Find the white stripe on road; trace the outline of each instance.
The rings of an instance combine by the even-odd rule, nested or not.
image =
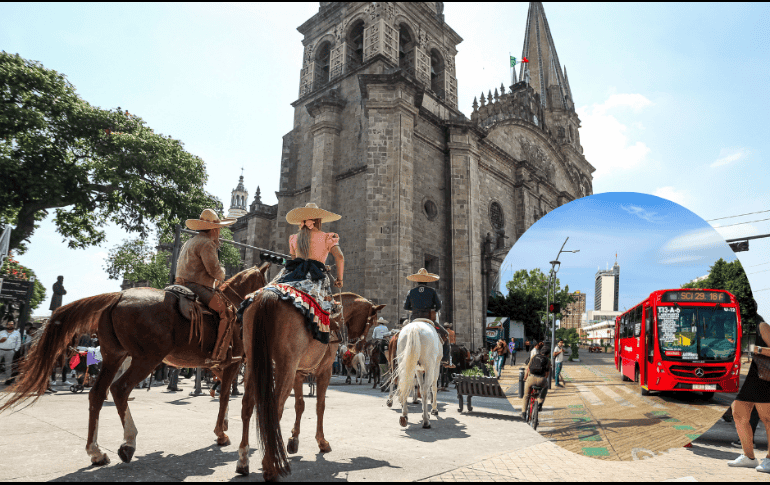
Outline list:
[[[605,394],[612,399],[618,404],[622,406],[629,407],[635,407],[634,405],[624,399],[607,386],[596,386],[597,389]]]
[[[582,398],[594,406],[602,405],[605,403],[595,395],[587,386],[580,384],[575,384],[579,391]]]

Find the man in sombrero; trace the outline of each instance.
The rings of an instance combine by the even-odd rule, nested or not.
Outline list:
[[[421,318],[429,320],[433,323],[434,327],[443,341],[443,350],[442,365],[448,366],[450,349],[448,340],[449,335],[446,329],[439,325],[436,320],[431,315],[432,311],[438,312],[441,308],[441,301],[436,291],[432,288],[427,286],[427,283],[436,281],[440,278],[437,274],[428,273],[425,268],[421,268],[417,273],[406,277],[410,281],[417,282],[418,286],[412,289],[407,296],[404,306],[404,309],[412,312],[412,319]]]
[[[220,369],[226,367],[234,358],[240,358],[242,346],[238,331],[233,331],[232,327],[235,322],[235,314],[229,307],[224,296],[216,290],[225,278],[225,273],[219,262],[218,255],[220,229],[236,222],[235,218],[220,219],[213,209],[205,209],[201,214],[199,219],[187,219],[186,227],[199,233],[187,241],[180,252],[175,275],[175,283],[189,288],[205,304],[212,310],[218,313],[220,318],[217,339],[211,359],[212,369]],[[234,352],[227,353],[233,340]]]

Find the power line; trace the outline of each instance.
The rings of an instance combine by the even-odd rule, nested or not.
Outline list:
[[[755,293],[757,292],[770,290],[770,288],[766,288],[764,289],[758,290],[754,290],[751,292]]]
[[[751,273],[746,273],[749,275],[765,272],[766,272],[770,271],[770,269],[766,270],[763,270]]]
[[[758,222],[770,220],[770,218],[766,218],[766,219],[757,220],[744,222],[727,225],[713,227],[716,229],[733,226],[747,224],[755,222]]]
[[[760,266],[767,264],[770,264],[770,262],[765,262],[767,263],[762,263],[755,265],[744,267],[746,268],[750,268]]]
[[[761,211],[743,214],[739,215],[729,216],[719,218],[708,220],[706,221],[708,222],[725,219],[739,217],[747,215],[749,215],[761,213],[770,212],[770,210],[763,210],[765,211]]]

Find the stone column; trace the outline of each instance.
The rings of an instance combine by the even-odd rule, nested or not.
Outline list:
[[[458,340],[477,348],[483,344],[484,332],[482,265],[481,257],[482,243],[480,218],[481,212],[478,201],[481,188],[478,176],[478,167],[479,153],[477,147],[477,136],[468,127],[458,123],[449,125],[450,138],[448,145],[450,160],[451,219],[450,238],[454,268],[451,294],[454,320]]]
[[[413,259],[414,158],[413,133],[418,110],[415,105],[415,96],[418,88],[400,73],[384,75],[363,75],[360,79],[365,108],[366,143],[364,147],[367,167],[366,235],[364,265],[364,295],[388,305],[382,313],[385,318],[393,322],[406,315],[402,307],[404,298],[411,286],[405,277],[417,271]]]
[[[307,111],[313,118],[313,124],[310,129],[313,136],[313,150],[310,201],[327,210],[333,210],[335,188],[334,169],[339,142],[339,135],[341,128],[340,114],[346,103],[340,98],[335,90],[331,90],[329,93],[310,103],[306,107]]]

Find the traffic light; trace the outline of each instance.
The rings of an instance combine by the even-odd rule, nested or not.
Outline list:
[[[748,251],[749,249],[749,242],[747,239],[746,241],[742,241],[729,243],[730,248],[735,252]]]
[[[264,252],[260,252],[260,260],[263,262],[268,262],[272,264],[284,265],[285,261],[283,257],[269,253]]]
[[[560,304],[556,303],[551,303],[549,306],[549,312],[555,314],[560,313]]]

